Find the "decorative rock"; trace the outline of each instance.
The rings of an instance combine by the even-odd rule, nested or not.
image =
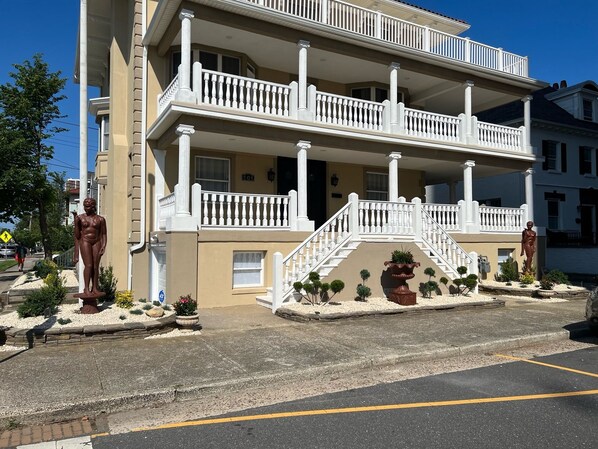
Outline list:
[[[163,316],[164,314],[164,309],[160,307],[156,307],[146,311],[146,315],[153,318],[158,318]]]

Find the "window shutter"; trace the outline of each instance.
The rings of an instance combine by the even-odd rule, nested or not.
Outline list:
[[[583,147],[579,147],[579,173],[582,174],[584,173],[584,149]]]
[[[565,143],[561,143],[561,172],[567,172],[567,148]]]
[[[543,170],[547,170],[547,161],[546,159],[548,151],[547,149],[548,143],[546,140],[543,140],[542,143],[542,155],[544,158],[544,160],[542,164],[542,168]]]

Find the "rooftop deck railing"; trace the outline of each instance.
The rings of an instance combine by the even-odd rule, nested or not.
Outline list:
[[[380,40],[401,46],[426,52],[445,58],[528,78],[528,58],[515,54],[461,37],[399,19],[382,13],[337,0],[241,0],[253,4],[289,15]]]

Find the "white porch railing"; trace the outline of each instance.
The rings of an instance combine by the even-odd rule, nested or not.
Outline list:
[[[376,235],[380,234],[387,235],[414,235],[414,222],[413,218],[414,210],[414,205],[411,203],[406,203],[404,198],[400,197],[399,202],[359,201],[358,206],[358,211],[359,233],[363,235]]]
[[[504,149],[512,151],[520,151],[524,145],[523,138],[523,134],[525,127],[515,128],[501,125],[482,122],[478,122],[474,118],[474,123],[478,123],[474,128],[477,133],[477,141],[480,146]]]
[[[291,195],[266,195],[239,193],[230,193],[201,191],[201,213],[200,224],[201,228],[244,228],[291,229],[290,215]]]
[[[449,34],[361,7],[338,0],[239,0],[257,5],[299,18],[320,23],[349,32],[374,38],[390,43],[430,53],[445,58],[463,62],[528,78],[528,62],[527,58],[465,38]]]
[[[284,85],[218,72],[202,69],[203,95],[203,103],[208,104],[229,107],[237,109],[280,116],[289,116],[291,86]]]
[[[479,212],[480,230],[484,232],[507,232],[511,233],[516,232],[520,232],[526,227],[527,217],[527,205],[523,205],[519,208],[507,208],[497,207],[479,206]]]
[[[440,224],[445,231],[463,231],[462,218],[462,203],[459,204],[442,204],[426,203],[422,204],[423,210],[434,219],[434,221]]]
[[[168,86],[163,93],[158,96],[158,114],[160,114],[168,105],[171,101],[173,101],[179,88],[179,78],[178,73]]]
[[[451,142],[458,142],[462,140],[462,117],[456,117],[402,107],[400,102],[399,113],[399,121],[404,123],[404,131],[406,135],[430,139],[436,139]]]
[[[316,92],[315,117],[315,121],[323,123],[345,126],[354,128],[376,130],[381,131],[383,127],[384,104],[380,103],[320,92]]]
[[[166,229],[167,219],[175,216],[175,193],[170,194],[158,199],[158,229]]]

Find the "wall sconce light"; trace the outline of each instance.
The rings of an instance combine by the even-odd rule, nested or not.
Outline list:
[[[336,187],[338,185],[339,181],[339,179],[335,172],[331,177],[330,180],[331,185],[334,187]]]
[[[267,177],[268,181],[273,182],[274,182],[276,174],[272,167],[270,168],[267,173]]]

